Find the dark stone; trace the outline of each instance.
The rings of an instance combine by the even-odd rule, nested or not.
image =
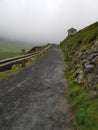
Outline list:
[[[91,99],[95,99],[98,98],[98,92],[93,90],[91,90],[90,92],[89,90],[89,95]]]
[[[87,78],[88,78],[88,83],[90,87],[94,87],[93,86],[98,83],[98,75],[89,74]]]
[[[94,52],[90,55],[89,60],[92,61],[94,60],[92,59],[94,59],[98,56],[98,52]]]
[[[87,72],[92,71],[96,66],[96,64],[92,62],[86,62],[84,65],[84,71]]]
[[[76,77],[74,81],[75,82],[79,84],[83,83],[82,82],[83,76],[83,71],[81,70],[77,70]]]

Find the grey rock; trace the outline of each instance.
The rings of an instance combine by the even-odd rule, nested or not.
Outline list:
[[[96,56],[93,60],[92,58],[92,62],[96,62],[98,60],[98,56]]]
[[[81,60],[87,59],[88,55],[88,50],[84,50],[86,49],[82,50],[83,51],[79,52],[77,57]]]
[[[79,57],[83,56],[83,52],[81,52],[78,54],[78,58],[81,58]]]
[[[90,87],[93,86],[93,77],[90,73],[90,75],[88,75],[87,80],[88,80],[88,84]]]
[[[89,90],[89,95],[91,99],[95,99],[98,98],[98,92],[93,90],[91,90],[90,92]]]
[[[65,50],[69,48],[68,47],[66,44],[65,49]]]
[[[96,63],[90,62],[86,62],[84,65],[84,71],[87,72],[88,72],[94,69],[96,65],[94,64]]]
[[[75,82],[79,84],[82,83],[83,75],[83,71],[81,70],[77,70],[76,77],[74,81]]]
[[[90,55],[89,59],[91,63],[98,55],[98,51],[95,51]]]
[[[98,75],[90,74],[89,73],[87,77],[88,83],[88,84],[91,88],[92,87],[96,84],[98,83]]]
[[[95,43],[92,47],[93,50],[95,47],[98,47],[98,41],[95,41]]]

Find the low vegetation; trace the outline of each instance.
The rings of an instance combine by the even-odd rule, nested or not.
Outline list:
[[[94,23],[96,24],[92,24],[92,25],[85,28],[79,31],[73,36],[69,36],[63,41],[61,43],[62,46],[67,45],[73,46],[71,47],[73,48],[77,47],[77,49],[80,45],[80,47],[84,45],[85,46],[86,45],[87,47],[87,43],[91,43],[92,41],[92,45],[94,41],[98,36],[98,22]]]
[[[97,56],[98,52],[98,22],[97,22],[93,24],[76,33],[74,36],[68,36],[65,40],[61,42],[60,46],[64,54],[66,65],[67,63],[67,68],[65,72],[65,74],[68,80],[68,86],[69,84],[68,90],[69,100],[71,105],[72,113],[72,123],[74,127],[75,130],[98,130],[98,78],[95,77],[98,75],[98,58],[95,54],[95,52]],[[92,68],[91,67],[89,72],[89,70],[86,70],[88,66],[87,66],[88,64],[90,68],[91,63],[92,63],[96,66]],[[80,72],[80,69],[82,73],[78,73]],[[90,59],[91,57],[92,59],[92,60]]]
[[[70,71],[66,72],[66,73],[69,85],[68,93],[70,101],[72,111],[73,111],[72,119],[72,123],[74,127],[75,130],[98,130],[98,98],[94,99],[95,100],[90,99],[88,92],[89,91],[85,88],[87,87],[86,84],[82,85],[75,83],[74,80],[75,72],[73,71]]]
[[[33,44],[29,44],[23,43],[19,42],[21,43],[17,42],[14,42],[2,39],[0,39],[0,59],[3,59],[13,57],[20,55],[21,55],[21,51],[22,49],[26,49],[26,51],[29,51],[33,46]]]
[[[0,59],[3,59],[13,57],[20,55],[21,55],[21,52],[16,51],[18,52],[14,51],[0,51]]]

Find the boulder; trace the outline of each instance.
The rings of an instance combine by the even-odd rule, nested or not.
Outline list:
[[[79,51],[78,58],[82,59],[87,58],[88,52],[88,50],[82,50],[80,53]]]
[[[79,58],[83,56],[85,54],[82,52],[83,51],[79,52],[78,57]]]
[[[97,60],[98,62],[98,56],[97,56],[91,60],[93,61],[91,62],[94,62],[94,64]]]
[[[98,91],[92,90],[90,92],[89,90],[89,95],[91,99],[95,99],[98,98]]]
[[[96,67],[95,63],[91,62],[86,62],[84,65],[84,71],[87,72],[91,71]]]
[[[93,52],[89,57],[89,61],[92,62],[93,62],[93,61],[98,55],[98,51],[93,51]]]
[[[98,49],[98,41],[95,41],[95,43],[92,47],[92,49],[96,49],[94,48]]]
[[[88,81],[88,85],[91,87],[92,87],[96,84],[98,83],[98,75],[89,74],[87,77]]]
[[[88,84],[91,88],[93,85],[93,77],[90,73],[87,78],[88,82]]]
[[[81,84],[83,79],[83,71],[81,70],[77,70],[76,77],[74,81],[75,82],[79,84]]]

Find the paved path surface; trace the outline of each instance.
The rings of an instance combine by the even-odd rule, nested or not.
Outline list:
[[[68,106],[66,95],[65,93],[66,89],[66,85],[64,77],[64,72],[65,66],[62,53],[60,49],[56,46],[52,46],[48,51],[46,55],[36,63],[27,69],[24,70],[12,76],[11,76],[4,81],[0,82],[0,130],[71,130],[70,127],[69,121]]]

